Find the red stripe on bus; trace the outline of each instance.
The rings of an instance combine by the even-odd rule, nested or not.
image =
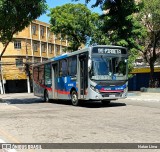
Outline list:
[[[36,83],[36,84],[49,91],[52,91],[52,88],[47,87],[39,83],[34,82]]]
[[[41,84],[39,84],[41,87],[49,91],[52,91],[52,88],[47,87]]]
[[[60,94],[66,94],[67,95],[71,93],[67,91],[56,90],[54,91]]]

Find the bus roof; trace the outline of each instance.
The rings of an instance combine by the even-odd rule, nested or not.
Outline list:
[[[87,51],[91,49],[91,48],[98,47],[107,47],[114,48],[118,48],[127,49],[125,47],[112,45],[94,45],[96,46],[92,46],[78,50],[70,53],[65,53],[61,55],[51,58],[48,59],[48,60],[41,63],[38,63],[33,66],[40,65],[46,63],[51,63],[49,62],[56,61],[62,59],[63,59],[70,56],[79,54]]]
[[[107,45],[94,45],[96,46],[92,46],[85,48],[84,48],[80,50],[75,51],[70,53],[65,53],[59,56],[54,57],[49,59],[49,60],[56,61],[70,56],[85,52],[88,50],[90,49],[88,48],[101,47],[108,47],[113,48],[111,47],[115,48],[119,48],[126,49],[126,48],[121,46]]]

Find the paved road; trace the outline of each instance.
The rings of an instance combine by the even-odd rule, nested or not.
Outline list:
[[[15,96],[10,95],[3,97],[7,102],[9,104],[3,103],[0,104],[0,139],[1,139],[7,142],[22,143],[90,143],[155,143],[160,141],[160,102],[148,102],[133,100],[122,100],[116,101],[107,106],[103,106],[100,102],[89,103],[85,103],[80,107],[74,107],[69,103],[65,101],[61,102],[55,101],[51,103],[45,103],[40,99],[35,97],[31,94],[27,95],[19,95]],[[82,150],[85,151],[107,151],[105,150]],[[107,150],[110,151],[125,151],[123,150]],[[125,150],[126,152],[131,151],[138,151],[136,150]],[[73,150],[63,150],[66,151],[75,151]],[[83,151],[81,150],[75,150],[78,151]],[[56,152],[59,150],[55,150]]]

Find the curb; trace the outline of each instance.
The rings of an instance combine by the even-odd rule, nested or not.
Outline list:
[[[5,103],[5,102],[1,97],[0,99],[0,103]]]

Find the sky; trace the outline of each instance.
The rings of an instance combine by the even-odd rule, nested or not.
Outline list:
[[[74,3],[75,4],[80,3],[85,4],[85,0],[80,0],[77,2],[72,2],[72,0],[46,0],[47,4],[48,4],[49,8],[55,8],[56,6],[60,6],[65,4],[68,3]],[[93,8],[91,8],[91,4],[92,5],[97,1],[95,0],[91,0],[91,1],[88,5],[87,3],[87,7],[93,12],[96,12],[101,14],[102,12],[100,8],[99,7]],[[46,15],[50,12],[48,10],[47,13],[40,16],[38,19],[39,20],[43,22],[49,23],[50,18]]]

